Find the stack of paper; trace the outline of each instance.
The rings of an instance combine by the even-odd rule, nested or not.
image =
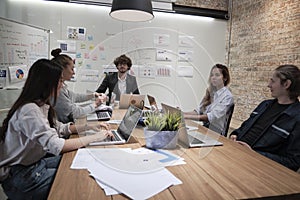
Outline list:
[[[143,148],[132,150],[129,148],[110,148],[90,149],[86,148],[84,149],[79,149],[73,161],[71,168],[74,169],[88,169],[90,173],[95,179],[100,186],[105,191],[106,195],[112,195],[122,193],[133,199],[146,199],[156,194],[173,185],[181,184],[182,182],[178,179],[166,169],[163,167],[174,165],[185,164],[183,159],[166,151],[160,150],[154,151]]]

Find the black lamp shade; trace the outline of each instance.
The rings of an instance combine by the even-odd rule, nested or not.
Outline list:
[[[147,21],[153,19],[154,15],[153,16],[152,5],[151,0],[113,0],[111,9],[110,16],[116,19],[124,21],[136,22],[143,21]]]

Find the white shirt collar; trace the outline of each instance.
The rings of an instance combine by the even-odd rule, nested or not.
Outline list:
[[[119,73],[118,76],[118,80],[122,82],[125,82],[127,78],[127,72],[126,72],[124,80],[123,80],[119,77]]]

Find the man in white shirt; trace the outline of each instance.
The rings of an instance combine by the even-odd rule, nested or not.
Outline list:
[[[113,73],[106,76],[96,91],[96,92],[101,93],[105,93],[108,87],[109,91],[108,95],[109,99],[109,103],[111,101],[113,92],[116,95],[115,100],[120,100],[121,93],[122,94],[139,94],[139,91],[136,79],[136,77],[129,74],[128,73],[132,65],[132,62],[130,58],[125,55],[121,55],[114,60],[114,63],[118,71],[117,73]]]

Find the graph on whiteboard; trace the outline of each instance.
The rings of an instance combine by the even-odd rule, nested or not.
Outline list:
[[[6,66],[25,65],[30,66],[37,60],[41,58],[49,58],[49,34],[46,30],[17,22],[1,18],[0,19],[0,64],[2,67]]]

